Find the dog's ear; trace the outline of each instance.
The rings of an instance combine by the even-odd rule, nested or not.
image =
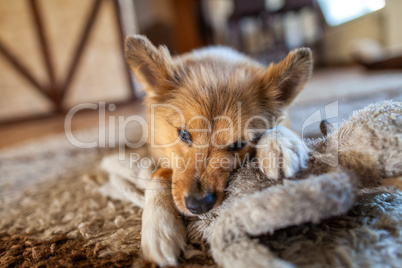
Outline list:
[[[276,64],[271,64],[268,68],[265,78],[267,79],[266,82],[270,88],[269,90],[277,91],[277,100],[282,105],[287,107],[304,87],[311,75],[313,66],[312,53],[309,48],[300,48],[291,51],[284,60]]]
[[[157,48],[144,36],[140,35],[126,36],[125,43],[125,54],[127,62],[134,73],[144,87],[146,91],[150,91],[157,94],[162,94],[167,87],[172,71],[172,61],[171,56],[168,50],[165,46],[160,46]]]

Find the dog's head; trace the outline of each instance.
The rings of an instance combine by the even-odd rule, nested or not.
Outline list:
[[[205,213],[222,202],[229,175],[255,152],[255,145],[262,133],[276,124],[283,111],[303,88],[311,73],[312,65],[312,58],[310,50],[306,48],[294,50],[281,62],[265,67],[246,57],[227,48],[216,48],[196,51],[173,59],[166,47],[155,48],[144,36],[133,36],[126,39],[126,55],[128,63],[147,93],[146,101],[149,106],[152,146],[162,148],[169,157],[169,167],[173,170],[172,185],[172,193],[176,207],[183,213],[188,215]]]

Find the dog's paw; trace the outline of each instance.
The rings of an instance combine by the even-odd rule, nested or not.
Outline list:
[[[177,260],[182,250],[184,250],[186,243],[186,230],[182,221],[172,203],[170,202],[167,194],[169,194],[152,187],[146,190],[146,204],[143,212],[142,219],[141,245],[144,258],[149,261],[153,262],[162,267],[167,266],[175,266],[179,264]]]
[[[141,238],[141,245],[144,258],[162,267],[167,266],[175,266],[179,264],[177,260],[181,251],[185,248],[186,231],[182,222],[177,215],[161,215],[167,213],[162,211],[154,212],[155,216],[145,217],[149,220],[143,218],[143,224]],[[178,219],[174,219],[175,216]]]
[[[306,167],[306,163],[308,158],[308,151],[304,145],[301,138],[288,129],[283,127],[278,126],[265,132],[258,143],[257,152],[257,160],[259,168],[269,179],[277,179],[282,176],[286,177],[290,177],[296,174],[300,170]]]

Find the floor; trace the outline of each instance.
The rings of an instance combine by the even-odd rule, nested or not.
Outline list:
[[[360,96],[367,96],[371,94],[376,94],[383,91],[390,91],[399,90],[402,96],[402,70],[367,71],[365,68],[358,66],[353,67],[331,68],[322,69],[314,71],[313,76],[307,84],[305,88],[294,101],[294,105],[301,105],[305,103],[319,102],[319,101],[351,97]]]
[[[65,117],[62,115],[52,117],[34,120],[31,121],[6,125],[0,125],[0,149],[10,147],[26,141],[48,136],[55,134],[62,133],[65,131]],[[77,112],[72,119],[72,132],[84,129],[98,127],[99,125],[99,111],[95,110],[87,110],[84,112]],[[142,105],[140,103],[124,104],[112,112],[106,109],[105,114],[106,124],[108,124],[108,118],[111,116],[130,116],[130,115],[142,113],[143,109]]]

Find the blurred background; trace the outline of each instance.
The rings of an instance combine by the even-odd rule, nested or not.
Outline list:
[[[197,48],[209,45],[221,45],[230,46],[266,64],[280,60],[292,49],[303,46],[312,48],[315,59],[315,72],[305,91],[296,99],[295,108],[291,111],[295,118],[293,127],[301,132],[302,123],[312,111],[335,101],[339,101],[338,112],[346,114],[376,100],[393,99],[401,100],[402,86],[402,1],[398,0],[11,0],[0,0],[0,147],[10,146],[21,141],[64,131],[63,125],[65,113],[72,107],[81,103],[114,103],[118,108],[107,113],[111,115],[127,115],[141,112],[142,93],[128,69],[123,56],[123,40],[126,35],[139,33],[146,35],[154,44],[165,44],[173,54],[185,53]],[[97,110],[79,113],[74,122],[74,128],[79,129],[96,126],[98,122]]]

